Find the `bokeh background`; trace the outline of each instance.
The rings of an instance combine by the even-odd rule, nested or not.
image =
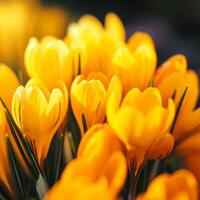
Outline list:
[[[16,55],[21,58],[28,39],[31,36],[36,36],[40,38],[46,34],[53,34],[58,37],[64,37],[67,24],[72,20],[77,20],[81,15],[88,14],[92,14],[99,18],[103,22],[105,14],[111,11],[117,13],[123,21],[126,27],[128,36],[135,31],[144,31],[149,33],[155,41],[159,58],[159,64],[171,56],[178,53],[186,55],[189,67],[195,69],[200,75],[200,0],[194,0],[119,0],[44,0],[1,0],[0,2],[0,43],[4,45],[2,41],[9,43],[10,46],[2,50],[0,46],[0,62],[5,62],[10,65],[18,65],[23,66],[23,59],[16,62],[17,58],[11,59],[10,56]],[[29,7],[27,13],[20,14],[25,16],[19,16],[18,11],[14,11],[17,18],[13,15],[13,8],[7,8],[4,14],[7,12],[7,16],[2,17],[2,13],[1,6],[7,2],[20,2]],[[10,19],[9,24],[4,22],[6,18]],[[16,37],[21,34],[23,36],[20,40]],[[16,45],[16,41],[20,41],[20,45]],[[21,48],[21,52],[19,53],[17,48]],[[25,22],[21,19],[24,18],[28,21]],[[14,28],[9,28],[15,24]],[[5,40],[10,35],[10,39]],[[5,25],[1,28],[1,24]],[[29,24],[35,24],[31,26],[31,28]],[[12,47],[15,45],[18,47]],[[15,61],[9,61],[13,59]]]

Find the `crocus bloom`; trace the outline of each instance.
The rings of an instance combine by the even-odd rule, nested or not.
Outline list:
[[[200,114],[200,110],[199,108],[195,110],[195,108],[198,98],[199,93],[198,78],[197,74],[191,70],[187,70],[187,65],[186,58],[181,55],[175,55],[163,63],[156,73],[155,76],[155,85],[159,90],[161,94],[165,106],[170,98],[174,95],[174,100],[176,107],[176,111],[180,103],[181,99],[185,93],[184,99],[181,106],[174,128],[173,133],[176,141],[182,139],[186,136],[186,137],[190,135],[190,132],[197,128],[200,124],[199,122]]]
[[[67,33],[65,40],[68,46],[72,46],[75,44],[81,47],[82,51],[80,51],[80,58],[82,62],[81,66],[81,74],[87,75],[91,72],[95,71],[97,72],[102,71],[103,65],[104,62],[101,55],[105,49],[106,52],[110,47],[108,46],[102,46],[102,40],[104,37],[104,35],[110,35],[115,40],[123,42],[125,41],[125,32],[123,24],[118,16],[113,13],[108,13],[105,18],[105,28],[98,19],[91,15],[86,15],[80,18],[79,23],[71,23],[68,28]]]
[[[155,178],[150,184],[146,192],[138,197],[137,200],[188,200],[198,200],[198,191],[197,182],[195,178],[192,173],[186,170],[180,170],[175,172],[171,175],[167,174],[163,174]]]
[[[131,36],[129,40],[127,45],[122,45],[116,49],[110,62],[110,67],[107,67],[109,74],[117,74],[121,79],[123,85],[124,93],[127,93],[132,87],[137,87],[141,90],[143,90],[149,86],[153,78],[153,76],[156,66],[157,61],[157,57],[153,41],[149,35],[141,32],[137,32]]]
[[[54,38],[55,37],[46,36],[40,42],[35,38],[30,39],[29,43],[25,52],[25,65],[28,73],[30,77],[39,79],[40,80],[50,89],[52,89],[57,81],[62,79],[69,89],[73,79],[76,75],[78,69],[73,68],[72,56],[68,48],[65,43],[61,40]]]
[[[19,81],[16,75],[15,74],[8,66],[4,64],[0,64],[0,96],[3,100],[9,109],[11,109],[12,98],[13,94],[18,86],[19,86]]]
[[[39,81],[35,79],[31,79],[26,85],[25,87],[19,86],[14,94],[12,104],[12,109],[13,117],[16,123],[22,132],[22,133],[27,135],[28,137],[35,145],[37,155],[40,165],[43,166],[44,159],[46,158],[51,141],[53,136],[61,124],[66,114],[68,106],[68,95],[67,90],[65,85],[62,81],[58,81],[54,88],[51,92]]]
[[[69,164],[64,171],[60,180],[50,191],[46,196],[45,200],[52,200],[56,198],[60,200],[64,200],[67,198],[74,200],[84,199],[91,200],[95,199],[100,200],[104,199],[109,200],[116,200],[119,193],[125,181],[126,177],[127,170],[125,157],[122,152],[123,147],[119,140],[113,132],[108,125],[98,124],[91,128],[84,136],[81,142],[78,152],[78,158],[70,163]]]
[[[154,43],[150,36],[146,33],[138,32],[132,35],[126,44],[125,39],[125,32],[123,24],[119,18],[119,17],[112,13],[108,13],[105,18],[105,27],[94,17],[90,15],[83,16],[77,23],[70,23],[65,41],[69,46],[74,43],[78,43],[82,50],[80,54],[80,58],[83,64],[81,66],[81,74],[87,75],[91,72],[95,71],[98,72],[102,72],[109,76],[109,78],[116,74],[120,77],[123,84],[124,92],[125,93],[133,87],[138,87],[142,90],[149,86],[153,76],[156,67],[157,59]]]
[[[167,108],[163,107],[161,96],[159,92],[156,88],[148,88],[142,92],[138,88],[134,88],[127,93],[120,106],[120,101],[118,101],[116,97],[117,95],[113,92],[108,100],[107,109],[107,120],[118,136],[125,145],[130,155],[140,162],[142,158],[142,154],[150,156],[155,146],[156,146],[161,142],[162,144],[164,138],[168,140],[171,136],[169,134],[169,130],[173,121],[175,112],[175,107],[173,101],[170,99],[168,102]],[[157,154],[154,150],[153,157],[161,157],[160,152],[157,151]],[[173,142],[165,142],[170,145],[169,152],[172,148]],[[161,151],[166,154],[163,150]]]
[[[113,77],[109,82],[109,79],[102,73],[98,73],[92,72],[94,73],[90,73],[86,78],[84,75],[80,75],[76,78],[72,84],[70,96],[72,109],[79,126],[82,133],[83,135],[84,131],[83,116],[84,115],[86,122],[87,128],[89,128],[93,125],[97,123],[101,123],[105,121],[105,108],[107,99],[112,91],[114,91],[119,94],[121,90],[122,90],[120,81],[119,80],[117,76],[113,76]]]

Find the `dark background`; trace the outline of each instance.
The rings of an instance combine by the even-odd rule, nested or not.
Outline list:
[[[139,1],[129,0],[43,0],[43,4],[55,4],[67,9],[75,19],[84,14],[92,14],[99,18],[102,22],[106,13],[111,11],[117,13],[125,24],[127,31],[127,36],[136,31],[144,31],[150,33],[156,44],[160,63],[172,55],[179,53],[186,55],[189,67],[195,69],[200,73],[200,0],[137,0]]]

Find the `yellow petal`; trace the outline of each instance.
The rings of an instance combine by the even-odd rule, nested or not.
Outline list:
[[[113,36],[122,41],[125,41],[125,29],[122,22],[118,16],[116,14],[112,13],[108,13],[105,18],[105,27],[106,31],[107,31]]]

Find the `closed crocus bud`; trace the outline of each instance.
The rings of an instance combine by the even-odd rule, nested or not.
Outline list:
[[[0,96],[3,100],[8,108],[11,109],[12,98],[13,94],[18,86],[19,86],[19,81],[17,77],[13,71],[6,65],[4,64],[0,64]]]
[[[101,71],[100,68],[100,49],[99,47],[100,43],[100,39],[103,31],[103,27],[99,20],[93,16],[91,15],[86,15],[82,17],[81,17],[77,23],[71,23],[68,28],[67,33],[65,40],[68,46],[72,46],[78,42],[78,43],[82,45],[82,50],[80,53],[80,57],[81,63],[80,70],[82,74],[87,75],[91,72],[94,71]]]
[[[35,38],[31,38],[25,52],[25,66],[28,73],[31,78],[37,78],[51,90],[54,86],[57,81],[60,80],[64,81],[68,88],[70,88],[71,83],[73,79],[76,75],[78,70],[73,67],[72,55],[70,53],[69,49],[63,41],[55,38],[54,37],[46,36],[40,42]]]
[[[145,33],[138,32],[133,35],[129,40],[127,45],[121,45],[120,47],[116,48],[115,52],[113,55],[110,68],[109,70],[109,74],[118,74],[121,79],[123,85],[124,93],[126,94],[130,89],[134,87],[138,87],[139,89],[143,90],[149,86],[150,86],[151,80],[153,79],[153,75],[155,70],[157,61],[157,57],[154,46],[153,41],[150,36]]]
[[[159,92],[156,88],[148,88],[142,92],[138,88],[134,88],[127,93],[120,106],[120,101],[116,100],[114,93],[109,97],[107,105],[107,120],[118,136],[125,145],[130,155],[132,155],[136,160],[141,159],[141,151],[145,155],[149,155],[153,150],[153,148],[161,142],[163,142],[164,138],[169,131],[173,121],[175,113],[175,107],[173,102],[170,98],[167,108],[163,107],[161,96]],[[159,156],[160,151],[156,154]],[[140,160],[136,162],[141,162]]]
[[[163,174],[155,178],[150,184],[146,192],[138,197],[137,200],[188,200],[197,200],[199,199],[198,194],[198,187],[197,182],[195,178],[192,173],[186,170],[180,170],[175,172],[171,175],[167,174]]]
[[[101,72],[97,73],[93,72],[86,77],[83,75],[78,76],[74,81],[72,84],[70,96],[72,109],[82,134],[82,136],[86,127],[85,126],[83,118],[84,116],[87,128],[89,128],[93,125],[97,123],[101,123],[105,121],[105,108],[107,100],[107,99],[112,91],[114,91],[120,95],[121,93],[122,87],[121,89],[121,84],[117,76],[113,76],[111,80],[109,82],[109,79],[102,73]]]
[[[65,85],[62,81],[58,81],[54,89],[50,92],[39,80],[35,79],[31,79],[26,85],[25,87],[19,86],[14,94],[12,104],[12,111],[13,117],[18,127],[19,127],[23,134],[27,135],[30,140],[35,144],[36,151],[40,165],[43,166],[44,160],[47,155],[51,141],[55,133],[61,124],[66,114],[68,106],[68,93]]]
[[[98,124],[91,128],[84,136],[79,147],[77,159],[73,161],[68,165],[64,171],[60,180],[46,195],[45,200],[52,200],[59,197],[59,200],[64,200],[67,198],[75,200],[84,199],[91,200],[95,199],[100,200],[104,199],[109,200],[116,200],[119,193],[125,181],[127,172],[126,160],[122,151],[123,147],[120,141],[115,135],[108,125]]]
[[[180,107],[176,122],[174,126],[173,134],[176,141],[180,139],[197,127],[199,126],[200,109],[195,109],[196,104],[198,99],[199,91],[199,86],[198,77],[195,72],[191,70],[187,70],[187,65],[186,58],[182,55],[175,55],[164,62],[161,66],[157,71],[154,78],[155,82],[155,86],[159,89],[165,106],[167,103],[169,98],[173,97],[176,107],[176,111]]]

